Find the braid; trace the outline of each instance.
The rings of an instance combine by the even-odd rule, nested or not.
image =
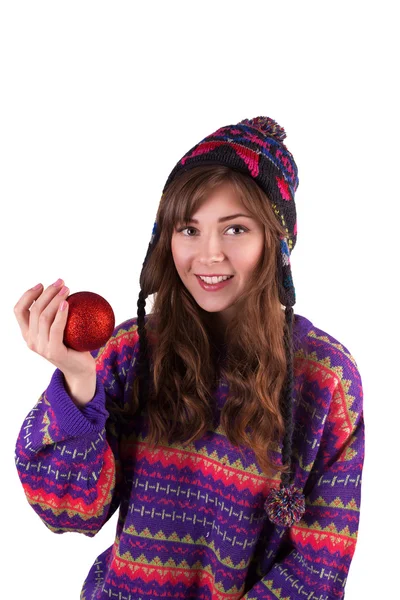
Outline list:
[[[148,344],[147,335],[145,327],[145,321],[146,311],[145,313],[146,297],[144,291],[140,288],[137,304],[137,320],[139,340],[139,353],[138,368],[139,390],[139,408],[142,409],[146,400],[148,393],[148,386],[150,371],[149,372],[148,349]],[[140,280],[142,279],[143,270],[153,250],[159,239],[161,231],[155,220],[153,227],[152,235],[149,243],[144,261],[142,266],[142,270]],[[140,281],[140,285],[142,286],[142,281]]]
[[[148,344],[147,335],[145,327],[145,309],[146,301],[144,293],[142,289],[140,289],[139,296],[137,303],[137,319],[139,339],[139,349],[138,372],[137,370],[139,381],[139,406],[142,408],[146,399],[148,387],[149,365],[147,357]]]
[[[284,340],[287,362],[287,373],[281,396],[281,408],[285,426],[285,432],[283,437],[282,458],[283,464],[287,464],[290,470],[291,462],[292,440],[294,426],[293,419],[292,403],[293,385],[293,353],[292,340],[293,318],[293,308],[288,306],[285,309],[286,326],[284,332]],[[282,473],[281,482],[281,488],[290,484],[290,471],[286,473]]]

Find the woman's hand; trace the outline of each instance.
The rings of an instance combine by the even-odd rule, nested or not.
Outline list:
[[[62,371],[69,381],[76,383],[81,380],[86,382],[94,378],[96,371],[95,361],[89,351],[80,352],[64,346],[63,339],[68,313],[68,302],[64,310],[60,311],[60,305],[68,297],[69,289],[63,285],[63,280],[59,280],[55,284],[51,285],[43,291],[43,286],[36,290],[32,288],[26,291],[18,301],[14,308],[15,315],[21,330],[22,335],[29,349],[43,357]]]

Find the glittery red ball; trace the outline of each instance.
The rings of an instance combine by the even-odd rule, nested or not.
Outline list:
[[[78,351],[91,351],[99,348],[106,343],[111,336],[115,326],[115,318],[113,310],[109,303],[101,296],[95,293],[84,291],[72,294],[67,297],[68,306],[68,314],[63,341],[66,346]]]

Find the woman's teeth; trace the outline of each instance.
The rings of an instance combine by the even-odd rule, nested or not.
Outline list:
[[[211,277],[207,277],[199,276],[199,278],[203,280],[206,283],[211,284],[215,284],[224,281],[230,278],[234,276],[221,276],[219,277],[215,276]]]

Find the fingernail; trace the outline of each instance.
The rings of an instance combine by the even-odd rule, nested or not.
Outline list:
[[[52,284],[52,285],[56,287],[60,286],[63,282],[63,280],[59,278],[57,281]]]
[[[33,290],[37,290],[43,285],[40,283],[38,284],[32,288],[31,289]]]
[[[62,295],[68,291],[68,287],[64,286],[63,287],[58,293],[58,295]]]

